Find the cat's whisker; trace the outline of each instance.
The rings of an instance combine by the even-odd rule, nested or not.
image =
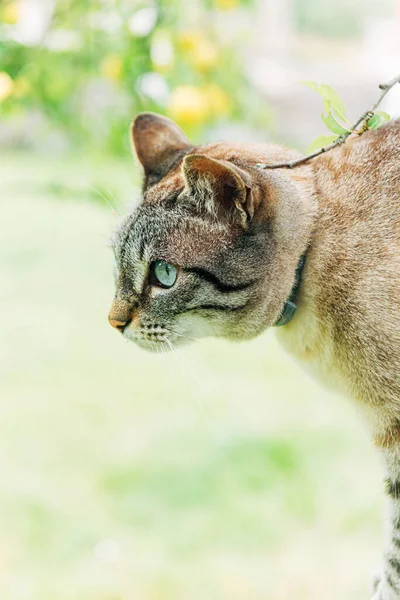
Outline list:
[[[201,382],[196,373],[188,361],[184,362],[182,353],[179,353],[179,351],[173,344],[170,340],[166,340],[170,343],[170,349],[176,354],[176,358],[179,362],[182,369],[189,382],[192,393],[195,400],[199,408],[207,415],[206,405],[205,407],[198,390],[201,388]],[[214,436],[213,439],[214,446],[216,450],[220,455],[225,455],[220,441]],[[190,376],[185,369],[184,366],[185,364],[192,374],[193,378],[192,380]],[[195,379],[198,384],[196,388],[193,387],[193,379]]]
[[[111,210],[113,215],[116,216],[116,215],[119,216],[119,214],[115,206],[113,206],[106,196],[98,189],[93,186],[89,186],[90,188],[98,194],[104,200]]]
[[[178,355],[178,352],[183,365],[189,370],[191,375],[192,375],[192,379],[194,379],[199,386],[201,386],[201,382],[197,374],[193,368],[189,361],[184,358],[184,354],[179,352],[179,351],[176,347],[175,349]],[[194,340],[197,341],[198,343],[198,340]],[[199,389],[201,388],[196,388]]]
[[[190,336],[189,336],[185,334],[180,333],[174,330],[171,330],[171,333],[178,336],[189,340],[194,342],[199,343],[199,340]]]
[[[170,339],[165,336],[165,340],[168,346],[171,351],[174,358],[178,364],[183,374],[184,374],[188,381],[191,386],[192,383],[190,379],[190,378],[185,370],[178,354],[178,352],[176,348],[170,340]]]
[[[187,365],[183,360],[182,354],[180,354],[178,350],[171,341],[166,337],[166,341],[168,345],[171,350],[173,355],[186,379],[188,383],[194,398],[199,407],[205,412],[205,407],[200,396],[198,391],[199,387],[194,388],[194,379],[196,379],[196,383],[200,385],[201,384],[193,370],[192,367]],[[191,372],[192,373],[188,373],[187,366]]]
[[[114,209],[117,214],[118,214],[117,208],[118,203],[115,197],[111,191],[107,188],[104,186],[103,186],[105,191],[106,191],[114,202]]]

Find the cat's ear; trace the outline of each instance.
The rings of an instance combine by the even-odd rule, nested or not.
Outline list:
[[[144,168],[146,175],[157,174],[161,176],[166,172],[176,159],[177,156],[186,152],[192,147],[182,131],[174,122],[167,118],[151,112],[146,112],[138,115],[132,124],[131,129],[131,135],[132,143],[138,158]]]
[[[211,158],[205,155],[197,155],[193,154],[185,157],[182,166],[187,188],[196,201],[201,204],[210,212],[218,216],[238,217],[242,225],[246,227],[254,215],[254,205],[251,187],[250,175],[232,163]]]

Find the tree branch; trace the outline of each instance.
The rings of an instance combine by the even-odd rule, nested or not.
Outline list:
[[[361,125],[365,126],[375,113],[375,111],[386,95],[397,83],[400,83],[400,74],[388,82],[379,86],[381,93],[377,101],[372,105],[370,109],[363,113],[363,114],[351,128],[349,131],[341,135],[332,143],[311,154],[303,156],[293,161],[268,164],[260,163],[255,166],[259,169],[294,168],[320,155],[329,151],[345,142],[350,135],[358,133],[359,134],[363,133],[363,131],[357,133],[357,128]]]

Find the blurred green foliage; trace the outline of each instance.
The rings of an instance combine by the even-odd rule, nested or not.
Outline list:
[[[91,144],[115,152],[125,151],[128,144],[127,127],[134,114],[142,110],[151,110],[167,114],[183,126],[189,135],[196,136],[205,126],[219,121],[241,119],[245,114],[248,125],[262,118],[254,94],[248,94],[248,83],[244,75],[242,62],[235,47],[240,31],[240,14],[252,4],[252,0],[203,0],[185,3],[179,0],[85,0],[56,0],[52,3],[37,3],[34,20],[24,4],[16,0],[5,0],[0,6],[0,108],[3,114],[10,116],[35,111],[44,115],[49,126],[66,133],[73,144]]]
[[[94,149],[119,154],[129,149],[128,126],[134,115],[144,109],[166,114],[179,123],[195,142],[208,138],[208,127],[235,122],[252,129],[271,129],[273,116],[249,80],[244,58],[254,35],[254,20],[258,17],[256,0],[134,0],[0,0],[0,113],[3,119],[18,122],[25,133],[22,142],[32,146],[32,137],[42,135],[44,147],[48,136],[58,136],[73,149]],[[362,0],[317,3],[312,0],[294,0],[287,6],[297,34],[331,37],[353,37],[361,33],[365,6]],[[365,0],[369,16],[387,12],[391,0]],[[40,120],[41,127],[34,129],[31,124]]]

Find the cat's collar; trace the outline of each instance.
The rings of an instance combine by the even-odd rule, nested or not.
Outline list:
[[[304,267],[306,259],[305,253],[301,258],[296,269],[295,276],[295,281],[292,290],[288,299],[285,304],[281,315],[278,320],[275,324],[275,326],[283,326],[290,322],[294,315],[297,309],[298,293],[299,288]]]

